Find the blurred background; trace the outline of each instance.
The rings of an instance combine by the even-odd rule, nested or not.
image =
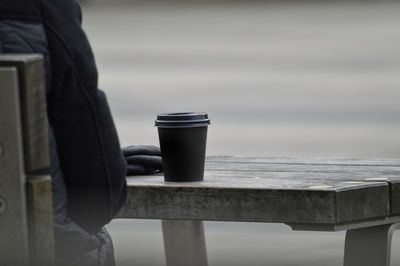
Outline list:
[[[225,1],[87,0],[82,2],[84,11],[84,26],[95,52],[100,74],[100,87],[107,92],[122,144],[158,144],[157,134],[153,124],[157,113],[179,111],[207,111],[213,121],[209,130],[208,155],[262,155],[271,156],[393,158],[400,158],[400,1]],[[272,224],[205,222],[205,229],[210,266],[225,265],[340,266],[343,258],[344,233],[292,232],[287,226]],[[128,220],[115,220],[108,227],[114,239],[118,265],[158,266],[165,265],[160,221]],[[393,244],[392,265],[400,265],[400,237],[395,233]]]

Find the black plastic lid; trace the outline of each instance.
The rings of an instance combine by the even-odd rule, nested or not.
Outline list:
[[[164,113],[158,114],[157,119],[155,122],[155,126],[165,128],[181,128],[200,127],[204,127],[210,125],[210,120],[207,113],[185,112],[181,113]]]

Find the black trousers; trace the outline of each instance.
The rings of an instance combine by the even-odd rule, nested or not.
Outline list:
[[[67,192],[62,171],[60,167],[59,159],[56,146],[56,142],[52,128],[50,127],[49,137],[50,141],[51,172],[52,180],[54,220],[56,260],[56,266],[115,266],[114,251],[112,240],[105,228],[94,234],[91,234],[87,232],[71,219],[68,216]]]

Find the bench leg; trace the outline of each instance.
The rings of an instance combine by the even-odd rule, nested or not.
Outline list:
[[[185,220],[163,220],[162,225],[164,244],[167,266],[208,266],[207,260],[206,247],[204,234],[203,221]]]
[[[383,225],[352,230],[348,230],[346,234],[344,261],[344,266],[389,266],[390,264],[391,247],[393,231],[400,229],[400,224],[386,224],[388,225]]]

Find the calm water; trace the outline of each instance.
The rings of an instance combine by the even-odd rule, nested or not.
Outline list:
[[[85,6],[84,25],[95,50],[100,72],[100,86],[107,92],[123,145],[134,144],[158,144],[153,122],[157,112],[194,110],[209,112],[213,122],[209,134],[208,155],[232,154],[241,155],[354,157],[398,158],[400,154],[400,74],[400,15],[400,3],[377,3],[363,4],[280,4],[190,5],[149,5]],[[254,265],[341,266],[343,254],[344,233],[327,233],[293,232],[284,225],[269,224],[205,222],[210,265]],[[165,265],[160,221],[117,220],[108,226],[114,238],[119,265]],[[392,265],[400,265],[400,238],[394,237]]]

